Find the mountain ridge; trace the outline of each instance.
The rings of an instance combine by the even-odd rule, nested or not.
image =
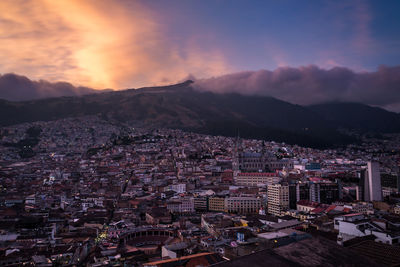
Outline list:
[[[330,113],[321,106],[304,106],[293,104],[271,97],[241,95],[237,93],[228,93],[220,94],[204,91],[199,91],[192,87],[192,80],[174,85],[150,87],[98,93],[79,96],[69,96],[17,102],[0,100],[0,125],[5,126],[25,122],[44,120],[50,120],[87,115],[100,115],[105,118],[111,118],[126,122],[138,122],[147,127],[160,127],[175,128],[208,134],[234,136],[240,131],[242,137],[272,140],[306,146],[322,148],[357,142],[356,138],[340,133],[339,128],[353,128],[349,122],[339,116],[330,117]],[[380,123],[368,121],[378,127],[366,127],[366,123],[360,124],[357,130],[379,130]],[[382,122],[381,116],[400,119],[400,115],[389,112],[377,117]],[[356,110],[366,110],[373,113],[374,108],[364,105],[356,106]],[[360,111],[355,112],[354,120],[361,116]],[[394,129],[382,128],[384,132]]]

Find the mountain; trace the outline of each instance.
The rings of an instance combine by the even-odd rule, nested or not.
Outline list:
[[[328,103],[324,104],[314,105],[308,107],[308,108],[324,117],[324,119],[344,128],[367,132],[378,132],[389,133],[400,132],[400,114],[388,111],[381,108],[370,106],[358,103]]]
[[[192,81],[187,81],[176,85],[107,92],[79,96],[50,98],[20,102],[0,100],[0,125],[5,126],[25,122],[44,120],[49,120],[86,115],[99,115],[106,119],[110,118],[125,122],[130,122],[136,125],[158,128],[162,127],[175,128],[207,134],[231,136],[235,136],[239,133],[241,137],[262,139],[320,148],[341,145],[358,141],[354,138],[341,133],[337,129],[352,125],[348,118],[328,116],[328,113],[322,111],[325,105],[305,107],[288,103],[271,97],[259,96],[245,96],[234,93],[220,94],[197,91],[192,86]],[[397,114],[389,112],[378,115],[386,118],[399,116]],[[381,114],[382,110],[371,109],[371,117],[375,112]],[[331,106],[332,114],[337,114],[336,108]],[[365,123],[359,126],[364,127]]]
[[[6,73],[8,74],[0,75],[0,99],[6,99],[12,101],[22,101],[26,100],[39,99],[49,97],[72,96],[77,96],[94,93],[97,93],[98,91],[90,88],[84,87],[76,87],[69,83],[65,82],[56,82],[54,83],[43,80],[37,81],[33,81],[25,76],[23,76],[11,73]]]
[[[144,126],[177,128],[209,134],[235,136],[239,132],[241,136],[251,138],[259,138],[315,147],[324,147],[336,144],[343,144],[354,140],[337,132],[334,125],[325,121],[320,115],[309,109],[298,105],[294,105],[271,97],[249,96],[244,96],[237,94],[219,94],[196,91],[191,86],[191,80],[177,85],[108,92],[74,97],[60,97],[20,102],[0,101],[0,125],[7,125],[42,120],[50,120],[76,116],[99,114],[105,118],[110,118],[138,123]]]

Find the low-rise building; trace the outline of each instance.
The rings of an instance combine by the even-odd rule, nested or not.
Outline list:
[[[170,212],[177,213],[191,213],[195,211],[194,208],[194,198],[192,197],[181,197],[183,198],[178,198],[170,199],[167,203],[167,208]]]
[[[208,199],[207,197],[203,197],[199,196],[194,198],[194,209],[197,211],[207,211],[208,209]]]
[[[229,197],[224,200],[226,201],[225,202],[226,210],[231,213],[239,213],[243,214],[258,213],[258,212],[262,206],[262,203],[261,198],[253,197]]]
[[[261,173],[254,172],[250,173],[238,173],[235,178],[235,184],[237,185],[248,186],[269,185],[275,184],[280,182],[281,178],[276,175],[278,174],[274,173]]]
[[[400,243],[400,232],[393,232],[387,229],[386,229],[385,225],[380,222],[376,222],[366,217],[360,213],[351,214],[340,216],[334,218],[334,228],[339,232],[337,238],[338,244],[342,245],[346,241],[352,239],[356,237],[360,237],[372,235],[375,236],[375,241],[384,243],[389,244],[396,244]]]
[[[219,197],[211,197],[207,199],[209,200],[208,201],[209,211],[213,211],[224,212],[225,210],[225,198]]]

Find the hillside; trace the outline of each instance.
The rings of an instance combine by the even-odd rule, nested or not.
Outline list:
[[[340,117],[329,117],[326,113],[321,111],[324,106],[303,107],[269,97],[255,96],[245,96],[237,94],[219,94],[195,91],[191,86],[191,80],[177,85],[126,90],[87,95],[79,97],[63,97],[21,102],[0,101],[0,122],[1,126],[41,120],[51,120],[69,117],[98,114],[105,118],[111,118],[148,127],[163,127],[176,128],[214,135],[236,136],[239,131],[241,137],[264,139],[321,148],[344,144],[357,141],[336,131],[340,127],[352,125]],[[398,114],[388,112],[388,117]]]
[[[328,103],[310,106],[309,108],[322,116],[327,120],[342,127],[360,131],[377,132],[389,133],[400,132],[400,114],[392,112],[379,108],[357,103]]]

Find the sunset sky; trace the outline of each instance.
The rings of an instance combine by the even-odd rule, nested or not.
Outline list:
[[[200,1],[152,1],[112,1],[98,0],[94,1],[70,0],[61,1],[47,0],[1,0],[0,5],[0,73],[14,73],[25,75],[31,79],[43,79],[51,81],[67,81],[73,84],[97,88],[112,88],[116,89],[175,83],[192,75],[198,78],[204,78],[242,71],[266,69],[271,70],[284,66],[296,67],[314,65],[326,70],[336,66],[346,67],[357,72],[376,71],[380,65],[395,66],[400,63],[400,1],[236,1],[232,0]]]

